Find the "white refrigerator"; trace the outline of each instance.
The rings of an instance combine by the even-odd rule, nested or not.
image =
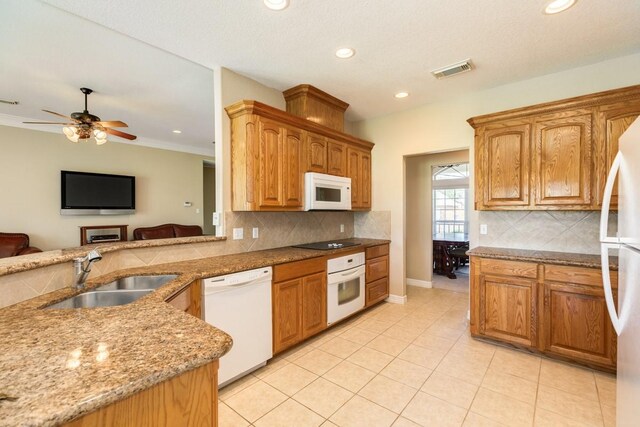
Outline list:
[[[603,279],[608,311],[618,336],[617,367],[617,426],[640,426],[640,263],[640,118],[637,118],[619,139],[619,149],[608,177],[606,184],[601,216],[600,233]],[[618,228],[616,236],[609,236],[607,230],[610,201],[616,175],[618,179]],[[618,304],[616,309],[612,293],[609,270],[609,255],[617,253],[619,265],[618,276]]]

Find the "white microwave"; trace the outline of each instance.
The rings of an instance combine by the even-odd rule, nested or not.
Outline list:
[[[312,172],[307,172],[305,175],[305,211],[314,210],[351,210],[351,178]]]

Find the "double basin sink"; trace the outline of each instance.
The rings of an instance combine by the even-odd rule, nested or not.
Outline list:
[[[50,309],[87,308],[106,307],[124,305],[133,302],[142,297],[152,292],[168,282],[177,278],[177,275],[160,275],[156,276],[134,276],[122,278],[103,285],[89,292],[82,293],[43,308]]]

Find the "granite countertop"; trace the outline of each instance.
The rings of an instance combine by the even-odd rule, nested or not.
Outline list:
[[[97,247],[102,254],[120,250],[151,247],[178,245],[196,243],[202,243],[226,240],[226,237],[210,236],[204,236],[196,236],[165,239],[144,240],[117,242],[90,244],[79,247],[47,251],[14,257],[0,259],[0,276],[16,273],[50,265],[58,264],[70,261],[77,257],[83,257],[89,251]]]
[[[179,274],[178,278],[133,303],[122,306],[88,309],[41,309],[80,292],[72,288],[64,288],[0,310],[0,393],[15,397],[15,401],[0,400],[0,426],[32,425],[51,426],[66,422],[221,357],[231,348],[232,338],[222,331],[165,303],[166,299],[197,279],[355,250],[354,247],[324,251],[288,247],[120,270],[87,281],[87,290],[122,277],[140,275]],[[347,239],[360,243],[362,248],[388,243],[388,240],[364,239]]]
[[[502,248],[488,247],[480,246],[472,249],[467,252],[468,255],[489,258],[532,262],[593,268],[601,268],[601,255],[558,252],[520,249]],[[618,266],[618,262],[617,257],[610,257],[609,262],[610,269],[617,270]]]

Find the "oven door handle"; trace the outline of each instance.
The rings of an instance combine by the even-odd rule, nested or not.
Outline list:
[[[357,278],[365,274],[364,266],[359,266],[359,267],[342,272],[329,274],[328,277],[330,283],[338,283],[348,281]]]

